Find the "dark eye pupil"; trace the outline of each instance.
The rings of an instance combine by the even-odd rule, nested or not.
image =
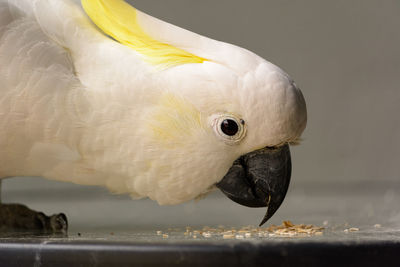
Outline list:
[[[221,125],[221,129],[223,133],[229,136],[233,136],[238,132],[239,128],[237,124],[234,120],[228,119],[226,119],[222,121]]]

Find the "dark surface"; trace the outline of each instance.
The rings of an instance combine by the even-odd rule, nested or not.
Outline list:
[[[265,213],[265,209],[251,209],[236,204],[218,192],[213,193],[200,201],[174,206],[161,206],[150,200],[132,200],[127,196],[113,196],[101,188],[76,186],[53,182],[42,183],[43,179],[33,178],[8,179],[4,184],[2,197],[5,203],[25,203],[32,209],[41,210],[48,214],[63,212],[68,216],[70,229],[67,236],[38,236],[6,232],[0,235],[0,266],[144,266],[148,265],[161,266],[222,266],[396,266],[400,266],[398,258],[400,253],[400,193],[399,183],[383,183],[371,181],[367,183],[301,183],[293,183],[282,206],[266,225],[279,224],[284,220],[290,220],[297,224],[311,224],[325,227],[322,235],[302,237],[258,236],[253,234],[250,238],[236,239],[224,239],[222,235],[213,235],[208,238],[198,235],[196,239],[185,234],[186,227],[190,226],[192,230],[200,230],[207,226],[239,229],[250,224],[255,227],[260,216]],[[360,231],[345,231],[354,226]]]
[[[372,242],[362,243],[350,242],[346,244],[336,243],[305,242],[300,245],[292,242],[283,242],[278,245],[270,243],[255,244],[251,242],[243,242],[230,244],[204,243],[175,244],[161,243],[149,244],[137,243],[93,241],[81,241],[69,242],[65,241],[15,240],[1,240],[0,245],[0,262],[6,266],[130,266],[134,265],[141,266],[219,266],[223,265],[230,266],[399,266],[398,256],[400,249],[400,242]]]

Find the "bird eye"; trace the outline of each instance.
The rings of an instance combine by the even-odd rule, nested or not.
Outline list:
[[[214,129],[218,137],[223,139],[226,142],[230,144],[239,142],[244,137],[245,133],[245,124],[243,119],[237,118],[233,115],[228,115],[214,115],[211,117],[213,122]]]
[[[230,119],[226,119],[224,120],[223,120],[220,126],[221,127],[221,131],[225,134],[229,136],[233,136],[239,131],[239,127],[237,123],[234,120]]]

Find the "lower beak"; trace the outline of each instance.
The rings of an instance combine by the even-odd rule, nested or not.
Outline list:
[[[267,207],[267,211],[260,225],[260,226],[270,219],[280,206],[284,199],[287,192],[290,181],[291,171],[291,162],[289,144],[276,148],[272,148],[268,147],[251,152],[238,158],[228,172],[216,186],[226,195],[232,200],[242,205],[250,207]]]

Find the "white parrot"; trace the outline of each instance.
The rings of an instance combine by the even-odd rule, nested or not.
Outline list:
[[[288,144],[299,139],[306,125],[306,104],[301,92],[291,78],[278,67],[245,49],[199,35],[162,21],[141,12],[122,0],[0,0],[0,178],[16,176],[41,176],[48,179],[71,182],[79,184],[104,186],[114,193],[129,194],[134,198],[148,197],[162,205],[177,204],[196,198],[217,187],[233,200],[244,205],[254,207],[268,206],[268,211],[262,223],[272,216],[283,200],[290,180],[291,166]]]

